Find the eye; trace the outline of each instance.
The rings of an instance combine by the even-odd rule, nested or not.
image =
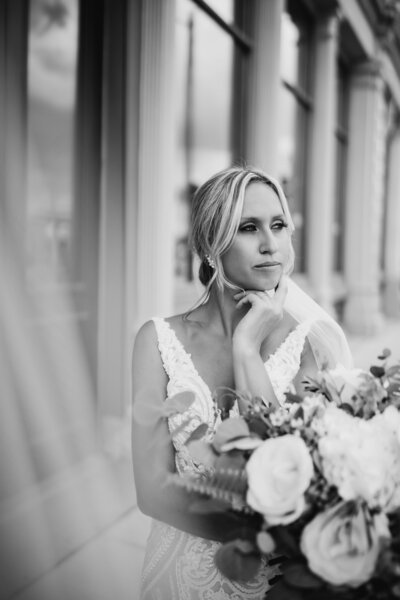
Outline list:
[[[257,230],[257,228],[255,224],[251,222],[249,222],[241,225],[239,229],[240,232],[253,232]]]
[[[279,231],[287,227],[288,227],[287,223],[284,221],[280,219],[278,220],[273,222],[272,226],[271,224],[271,229],[277,230]]]

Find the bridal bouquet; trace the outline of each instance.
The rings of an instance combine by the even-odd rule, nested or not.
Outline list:
[[[202,494],[205,502],[195,503],[194,510],[215,512],[238,511],[243,514],[243,523],[248,523],[251,515],[256,516],[253,527],[244,526],[218,549],[215,559],[218,568],[230,579],[250,579],[255,575],[263,558],[280,563],[280,575],[267,595],[268,600],[332,598],[370,600],[400,598],[400,364],[388,365],[389,350],[383,350],[379,366],[372,366],[369,372],[358,369],[321,370],[315,379],[308,379],[306,397],[288,394],[285,407],[267,407],[261,398],[240,396],[241,413],[232,414],[238,394],[224,388],[214,395],[216,410],[221,416],[213,433],[204,439],[205,426],[200,424],[186,442],[187,450],[201,475],[172,475],[173,483]]]

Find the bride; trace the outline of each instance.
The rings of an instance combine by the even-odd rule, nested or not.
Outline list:
[[[205,294],[190,312],[164,319],[155,318],[143,325],[136,336],[133,358],[133,462],[138,505],[141,511],[153,518],[143,569],[141,600],[237,600],[262,599],[269,588],[268,580],[275,575],[274,567],[265,564],[253,581],[243,583],[227,580],[215,567],[213,559],[219,545],[238,524],[237,515],[202,515],[189,511],[193,498],[184,490],[165,485],[167,474],[174,471],[201,474],[201,465],[194,463],[187,451],[185,442],[201,421],[208,425],[206,437],[210,438],[220,418],[212,403],[212,392],[221,385],[262,397],[266,403],[285,405],[285,392],[295,389],[299,393],[304,392],[302,381],[305,375],[311,376],[322,366],[334,366],[339,362],[350,367],[351,357],[343,332],[333,319],[289,278],[295,260],[291,239],[294,228],[285,196],[277,181],[255,168],[234,167],[215,174],[197,190],[193,201],[191,230],[193,247],[201,262],[199,276],[205,287]],[[163,418],[160,412],[164,399],[184,390],[193,390],[196,400],[185,414]]]

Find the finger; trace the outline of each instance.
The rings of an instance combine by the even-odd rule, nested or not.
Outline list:
[[[247,304],[250,304],[252,307],[258,298],[255,293],[251,292],[247,292],[239,301],[236,306],[236,308],[238,308]]]
[[[239,300],[236,306],[236,309],[238,309],[246,304],[251,304],[247,296],[245,296],[240,300]]]

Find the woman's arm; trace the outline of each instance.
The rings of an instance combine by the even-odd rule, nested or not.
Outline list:
[[[167,378],[159,354],[154,324],[149,321],[141,328],[136,337],[133,354],[132,368],[133,382],[133,402],[132,447],[134,474],[138,505],[141,511],[150,516],[191,534],[210,539],[222,541],[228,538],[232,531],[243,526],[243,515],[221,513],[201,515],[191,512],[190,507],[194,501],[205,498],[198,494],[189,493],[182,489],[166,483],[168,474],[175,472],[175,452],[171,439],[166,420],[161,414],[162,404],[166,397]],[[258,522],[258,518],[249,518],[249,525]]]
[[[247,391],[253,396],[261,396],[269,403],[279,406],[278,402],[261,356],[261,346],[281,321],[283,316],[283,306],[287,291],[287,279],[283,277],[280,282],[273,298],[263,292],[248,292],[244,295],[240,294],[236,296],[239,300],[238,307],[246,304],[250,306],[247,313],[236,327],[233,337],[233,361],[235,381],[235,386],[238,391]]]

